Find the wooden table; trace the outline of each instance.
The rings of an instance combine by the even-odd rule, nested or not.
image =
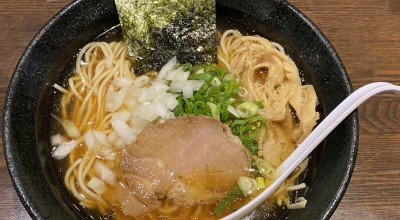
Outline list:
[[[310,0],[292,0],[291,2],[310,18],[330,40],[342,59],[355,89],[373,81],[386,81],[400,85],[400,0],[326,0],[322,1]],[[390,94],[382,94],[373,98],[359,108],[360,130],[358,158],[352,179],[347,191],[332,219],[400,219],[400,97]],[[7,86],[14,68],[25,48],[36,33],[54,14],[71,1],[69,0],[1,0],[0,8],[0,107],[3,108]],[[0,152],[0,219],[30,219],[18,198],[11,183],[4,158],[3,148]]]

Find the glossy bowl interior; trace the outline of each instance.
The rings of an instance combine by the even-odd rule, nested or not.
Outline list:
[[[13,183],[20,198],[26,209],[34,219],[74,219],[91,218],[88,214],[77,206],[70,194],[65,190],[50,157],[50,147],[47,142],[49,113],[53,107],[52,102],[54,95],[52,88],[53,82],[65,79],[65,70],[80,48],[103,33],[112,31],[119,22],[113,0],[79,0],[70,4],[51,19],[32,41],[21,58],[16,68],[9,87],[4,110],[3,136],[6,160]],[[238,0],[222,0],[217,2],[218,24],[224,28],[236,27],[249,34],[258,34],[281,44],[299,68],[305,82],[314,85],[319,101],[318,109],[322,117],[332,111],[335,106],[352,92],[352,86],[344,67],[332,46],[314,24],[293,6],[283,0],[259,0],[250,2]],[[357,113],[353,113],[331,133],[313,154],[313,164],[307,177],[309,188],[304,192],[308,202],[306,208],[287,212],[284,217],[290,219],[328,219],[333,213],[344,194],[354,167],[358,141],[358,124]]]

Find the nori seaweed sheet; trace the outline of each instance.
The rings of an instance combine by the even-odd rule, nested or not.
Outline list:
[[[124,39],[127,45],[129,56],[133,62],[136,73],[141,74],[150,71],[159,71],[162,66],[173,56],[177,56],[178,62],[183,63],[199,64],[216,62],[217,50],[216,7],[216,0],[115,0]]]

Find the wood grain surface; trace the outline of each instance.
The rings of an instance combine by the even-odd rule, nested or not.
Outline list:
[[[400,0],[290,0],[292,4],[297,7],[317,25],[330,41],[339,54],[346,68],[355,89],[373,81],[386,81],[400,85]],[[351,181],[346,193],[332,219],[400,219],[400,97],[390,94],[382,94],[373,98],[359,108],[360,130],[358,158]],[[0,0],[0,108],[3,108],[7,87],[13,71],[22,53],[30,41],[45,23],[63,7],[68,4],[71,0]],[[0,147],[0,219],[26,219],[30,218],[17,197],[10,179],[4,157],[3,149]]]

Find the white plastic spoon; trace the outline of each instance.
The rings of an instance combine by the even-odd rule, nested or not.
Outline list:
[[[386,82],[377,82],[368,84],[360,88],[354,92],[344,100],[325,118],[291,154],[277,169],[277,177],[264,191],[245,205],[233,213],[221,219],[224,220],[238,219],[245,216],[248,213],[253,210],[266,200],[283,182],[304,159],[325,139],[328,134],[362,103],[372,96],[384,92],[394,92],[400,95],[400,87]]]

